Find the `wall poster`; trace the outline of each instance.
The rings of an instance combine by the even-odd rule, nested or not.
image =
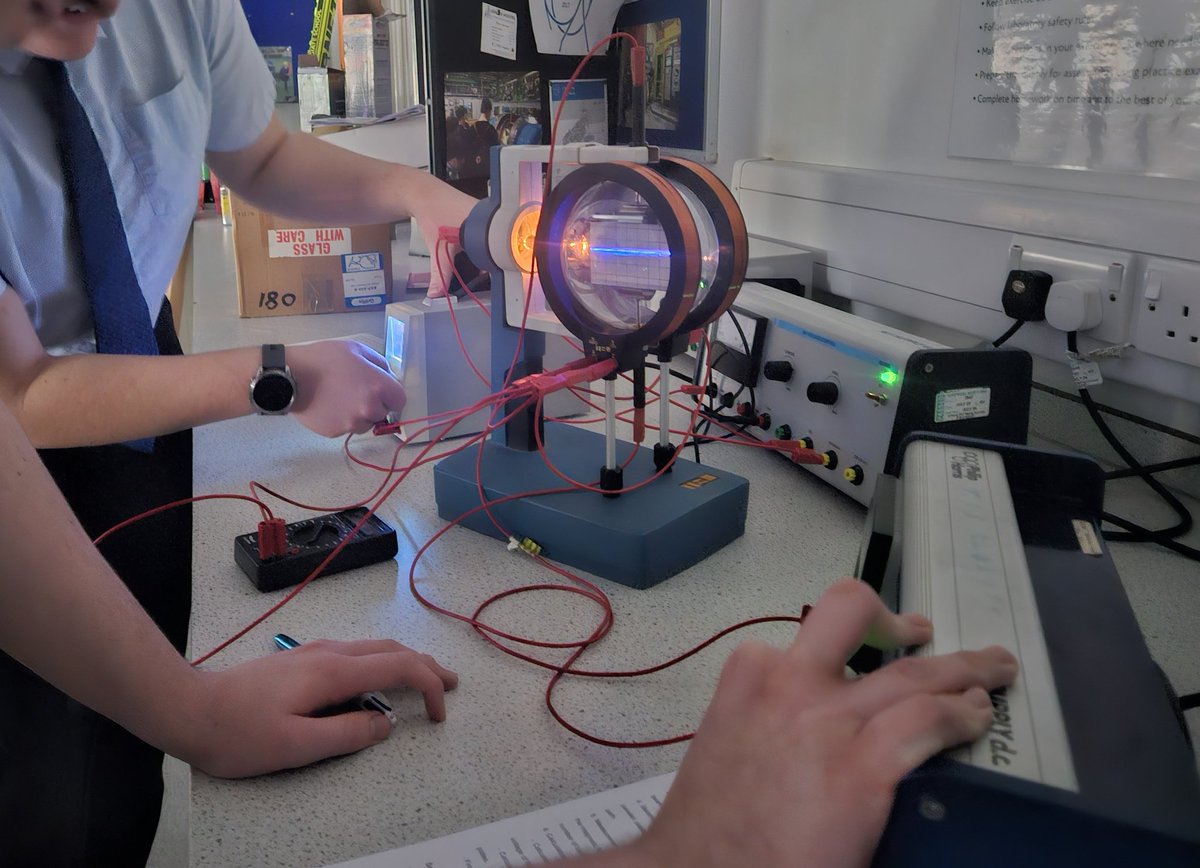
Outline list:
[[[1082,0],[962,0],[949,148],[950,156],[996,159],[1036,165],[1200,179],[1200,0],[1153,0],[1099,4]]]

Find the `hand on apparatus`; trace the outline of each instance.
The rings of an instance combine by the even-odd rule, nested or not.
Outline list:
[[[205,699],[188,728],[194,733],[190,744],[171,751],[201,770],[218,777],[244,777],[303,766],[325,758],[352,753],[388,738],[392,726],[380,712],[362,710],[317,717],[313,713],[351,700],[365,692],[406,687],[422,692],[428,717],[437,722],[446,717],[445,692],[456,688],[459,677],[434,659],[391,640],[364,640],[348,642],[321,640],[306,643],[296,649],[274,653],[222,671],[199,671]]]
[[[830,587],[811,611],[791,646],[783,650],[755,642],[737,647],[726,664],[713,699],[655,822],[634,847],[658,866],[752,865],[764,868],[802,864],[817,866],[867,866],[883,831],[899,779],[939,751],[982,737],[993,720],[988,692],[1012,682],[1018,667],[1010,653],[997,647],[930,658],[905,657],[859,679],[847,678],[843,664],[868,636],[879,648],[924,645],[932,636],[931,622],[919,615],[898,616],[888,611],[869,585],[844,578]]]
[[[431,256],[430,283],[427,296],[432,298],[447,296],[447,287],[453,276],[452,263],[455,253],[460,249],[458,245],[439,244],[439,231],[441,227],[449,227],[458,230],[478,200],[437,179],[431,178],[435,183],[431,185],[429,195],[418,197],[411,207],[412,219],[422,235]],[[440,252],[435,261],[434,255]]]
[[[352,340],[327,340],[313,343],[290,346],[286,350],[288,364],[296,381],[296,399],[290,411],[301,423],[316,433],[329,437],[369,431],[375,423],[386,419],[389,411],[400,411],[406,402],[403,387],[393,376],[385,359],[369,347]]]

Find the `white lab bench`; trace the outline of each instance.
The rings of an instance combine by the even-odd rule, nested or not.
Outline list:
[[[323,865],[428,839],[675,769],[685,748],[617,749],[585,742],[556,724],[543,704],[549,672],[500,653],[464,624],[425,609],[410,594],[407,575],[414,551],[444,525],[435,512],[431,467],[422,467],[405,480],[378,514],[397,529],[401,552],[394,562],[316,580],[279,611],[208,664],[219,668],[271,652],[271,635],[283,631],[298,639],[389,637],[434,655],[461,675],[460,688],[448,696],[448,720],[428,723],[419,694],[390,693],[402,722],[389,740],[358,754],[252,780],[226,781],[195,772],[191,778],[190,863],[204,866]],[[737,621],[766,614],[794,614],[835,578],[852,570],[863,527],[864,509],[804,471],[761,451],[716,444],[702,447],[703,462],[747,476],[752,484],[745,535],[707,560],[650,590],[634,590],[600,580],[616,612],[612,634],[576,664],[587,669],[634,669],[664,661]],[[371,494],[381,477],[346,460],[340,440],[324,440],[288,418],[248,417],[196,430],[195,493],[245,493],[254,479],[290,497],[334,510]],[[767,625],[721,641],[685,664],[634,680],[565,679],[556,692],[557,705],[573,723],[604,738],[633,741],[665,737],[695,728],[723,662],[738,640],[753,635],[779,644],[793,634],[789,625]],[[216,219],[197,222],[193,322],[193,351],[369,333],[382,338],[382,312],[239,319],[236,314],[231,235]],[[1180,693],[1200,690],[1200,568],[1176,555],[1148,546],[1117,545],[1112,550],[1152,652]],[[232,560],[233,538],[255,528],[259,510],[243,501],[205,501],[195,506],[192,656],[206,652],[285,596],[256,591]],[[415,569],[421,591],[442,605],[467,614],[492,593],[522,584],[557,580],[499,542],[456,528],[434,545]],[[599,622],[599,607],[577,595],[540,591],[510,599],[490,609],[487,618],[499,627],[539,639],[561,641],[587,636]],[[390,464],[394,440],[357,437],[353,451],[377,464]],[[1130,482],[1123,511],[1154,522],[1157,508]],[[290,521],[311,515],[280,503],[276,512]]]

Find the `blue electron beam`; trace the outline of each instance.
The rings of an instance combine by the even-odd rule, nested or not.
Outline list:
[[[599,254],[617,256],[644,257],[667,257],[671,256],[671,251],[659,249],[657,250],[611,247],[604,247],[592,246],[588,250],[594,254]]]

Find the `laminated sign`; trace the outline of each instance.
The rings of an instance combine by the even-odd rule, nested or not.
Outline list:
[[[386,299],[386,287],[383,257],[380,252],[362,252],[342,255],[342,277],[345,305],[348,309],[385,304]]]

